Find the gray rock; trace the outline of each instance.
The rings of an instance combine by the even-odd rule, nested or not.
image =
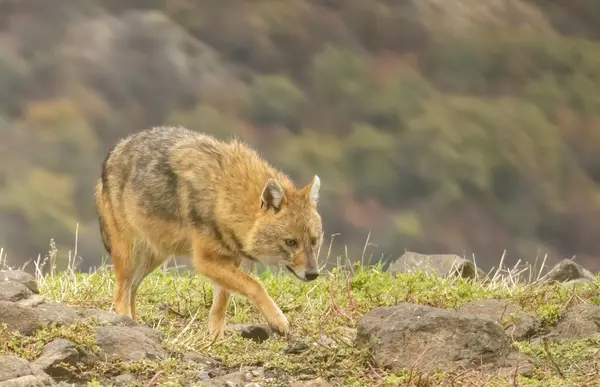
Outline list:
[[[128,317],[124,316],[120,316],[114,313],[104,311],[100,309],[96,308],[86,308],[78,307],[74,309],[77,314],[81,319],[86,321],[90,321],[94,319],[99,323],[103,325],[112,325],[135,326],[139,324],[136,321]]]
[[[556,327],[550,333],[545,336],[549,341],[556,342],[560,342],[584,339],[600,334],[600,306],[584,304],[573,307],[559,321]]]
[[[137,380],[135,376],[131,374],[124,374],[116,376],[112,380],[112,384],[116,387],[124,387],[134,383],[138,381]]]
[[[23,359],[15,356],[0,356],[0,387],[19,387],[42,386],[47,386],[51,385],[52,381],[50,377],[38,368],[33,366]]]
[[[33,295],[25,299],[23,299],[17,302],[18,306],[31,307],[35,307],[47,301],[44,297],[37,294],[33,294]]]
[[[455,311],[414,304],[404,304],[400,306],[375,308],[362,317],[359,323],[355,342],[358,348],[368,348],[372,355],[377,366],[390,369],[394,372],[413,367],[422,372],[429,373],[439,367],[443,370],[452,371],[458,368],[469,368],[501,361],[510,353],[510,344],[502,326],[490,319],[476,316],[466,316]]]
[[[0,281],[0,301],[5,301],[16,302],[25,299],[30,296],[34,294],[31,290],[24,285],[20,283],[14,282]]]
[[[0,270],[0,282],[10,282],[19,283],[24,285],[30,289],[34,294],[39,294],[39,290],[37,282],[33,276],[23,271],[19,270]]]
[[[395,261],[386,270],[393,274],[423,271],[429,274],[434,274],[443,277],[459,275],[464,278],[476,278],[483,279],[485,276],[485,272],[478,268],[476,268],[474,263],[458,256],[453,254],[444,254],[428,255],[411,252],[405,252],[402,256]]]
[[[202,386],[225,387],[223,386],[240,387],[244,387],[249,384],[261,382],[264,377],[264,368],[242,367],[239,371],[215,377],[208,380],[200,380],[194,385]]]
[[[484,367],[483,371],[489,374],[494,374],[503,377],[514,377],[515,373],[522,376],[529,378],[533,377],[536,365],[536,361],[532,358],[524,355],[518,352],[511,352],[505,359],[492,366]]]
[[[283,353],[290,355],[297,355],[302,353],[305,352],[310,349],[309,345],[304,342],[300,341],[292,341],[290,342],[289,342],[287,347],[283,350]]]
[[[569,286],[582,286],[589,285],[593,283],[594,282],[589,280],[591,279],[585,278],[578,278],[580,279],[571,280],[561,283],[562,285],[566,287]]]
[[[271,337],[271,332],[269,328],[266,324],[257,324],[244,323],[240,324],[230,324],[227,329],[238,333],[244,338],[252,340],[259,343],[264,341]]]
[[[165,358],[166,354],[164,350],[156,339],[157,335],[151,337],[143,330],[134,327],[112,326],[95,327],[95,336],[96,342],[101,350],[101,355],[107,357],[118,356],[125,361],[135,361],[144,359],[155,360]]]
[[[297,381],[290,383],[290,387],[328,387],[333,386],[323,378],[316,378],[318,379],[303,381]]]
[[[47,386],[52,385],[49,379],[45,378],[40,379],[40,377],[35,375],[27,375],[18,378],[9,380],[4,382],[0,382],[0,387],[34,387]]]
[[[158,343],[159,343],[163,340],[164,336],[164,334],[160,331],[149,327],[144,325],[136,325],[131,327],[131,329],[139,331],[150,339]]]
[[[22,304],[4,301],[0,301],[0,323],[6,323],[10,330],[16,330],[25,335],[31,335],[37,330],[45,326],[53,323],[59,326],[72,324],[78,320],[78,316],[72,308],[66,305],[58,303],[42,303],[34,307],[20,305]]]
[[[31,368],[28,361],[24,359],[14,356],[0,356],[0,382],[6,381],[11,379],[15,379],[24,376],[31,375]]]
[[[71,365],[76,364],[80,359],[80,354],[74,343],[65,339],[56,339],[44,346],[40,356],[32,363],[54,378],[69,379],[74,376],[71,371],[60,364],[63,363]]]
[[[570,259],[565,259],[560,262],[545,276],[549,282],[557,282],[564,283],[570,281],[577,280],[589,282],[595,282],[595,276],[588,270],[582,267],[582,266]]]
[[[183,359],[189,362],[203,364],[213,367],[217,367],[221,365],[221,362],[211,357],[199,354],[200,353],[192,352],[187,352],[183,354]]]
[[[540,327],[540,323],[536,318],[529,314],[524,312],[521,308],[516,305],[504,300],[489,299],[472,302],[457,308],[457,312],[467,315],[485,317],[494,320],[503,326],[508,337],[515,341],[521,341],[526,340],[536,334]]]
[[[13,330],[18,331],[22,334],[27,335],[31,335],[37,330],[44,326],[46,322],[39,315],[34,308],[21,306],[17,304],[5,301],[0,301],[0,323],[6,323],[9,330]]]
[[[47,324],[56,324],[57,326],[68,325],[75,323],[79,318],[75,310],[71,307],[67,305],[55,302],[45,302],[33,308],[43,321]]]

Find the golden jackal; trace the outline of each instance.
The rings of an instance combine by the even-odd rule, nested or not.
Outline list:
[[[322,221],[317,209],[320,181],[317,175],[306,187],[296,189],[290,178],[267,163],[254,151],[239,141],[223,142],[207,135],[196,133],[181,127],[157,127],[133,134],[119,141],[110,152],[103,165],[101,178],[96,187],[96,204],[103,243],[112,258],[116,274],[115,308],[117,313],[136,319],[135,304],[136,292],[144,278],[170,257],[192,254],[195,268],[212,283],[214,296],[208,322],[210,334],[223,337],[226,310],[232,293],[246,296],[261,312],[271,329],[284,336],[289,333],[288,321],[260,283],[239,269],[244,258],[270,265],[284,266],[300,280],[311,281],[319,276],[317,253],[323,241]]]

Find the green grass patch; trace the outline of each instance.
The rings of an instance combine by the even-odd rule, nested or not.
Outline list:
[[[336,386],[392,386],[401,385],[434,386],[449,382],[453,385],[539,386],[592,385],[600,382],[600,372],[594,365],[600,357],[598,338],[567,344],[543,346],[524,343],[515,343],[515,349],[536,359],[536,367],[529,378],[508,375],[493,377],[474,372],[459,374],[435,374],[427,378],[409,370],[396,374],[374,368],[366,351],[354,347],[354,336],[360,317],[373,308],[408,302],[443,308],[455,308],[475,300],[492,299],[509,299],[540,320],[544,329],[553,327],[568,308],[581,303],[598,304],[600,276],[595,283],[570,287],[517,281],[509,271],[499,272],[489,278],[475,281],[461,278],[445,278],[419,273],[393,275],[383,271],[381,266],[352,265],[332,268],[314,282],[303,283],[282,272],[269,271],[254,273],[286,315],[292,327],[292,341],[302,341],[309,349],[299,354],[288,354],[288,341],[278,337],[259,343],[244,339],[236,334],[228,333],[223,341],[211,344],[207,329],[207,319],[212,300],[212,287],[205,279],[193,271],[174,268],[160,268],[147,277],[141,286],[137,299],[139,321],[164,333],[163,344],[173,358],[164,362],[100,363],[92,369],[77,369],[78,373],[93,385],[99,385],[104,378],[122,373],[133,373],[146,382],[160,371],[156,384],[165,386],[188,385],[204,366],[184,361],[182,355],[190,351],[220,359],[224,367],[235,370],[242,366],[261,366],[271,370],[281,377],[282,382],[272,381],[261,385],[287,385],[287,381],[299,378],[324,377]],[[52,300],[75,306],[94,307],[113,312],[114,273],[109,265],[88,273],[78,273],[73,268],[54,274],[38,274],[38,280],[42,295]],[[45,343],[56,337],[65,337],[79,345],[91,348],[89,325],[81,324],[72,327],[48,328],[31,338],[21,336],[0,328],[0,340],[8,344],[0,347],[1,354],[13,353],[31,360],[35,358]],[[228,323],[264,323],[263,318],[246,298],[235,296],[229,305]]]

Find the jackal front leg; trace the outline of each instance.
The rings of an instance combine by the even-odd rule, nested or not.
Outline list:
[[[231,296],[230,292],[216,283],[213,283],[213,302],[209,314],[209,332],[212,337],[216,336],[217,339],[222,339],[224,336],[224,332],[226,317],[226,312]]]
[[[290,331],[288,320],[266,291],[262,285],[247,274],[242,271],[228,260],[214,255],[207,255],[199,252],[195,252],[194,257],[194,264],[199,273],[221,288],[229,293],[236,293],[247,297],[259,310],[272,330],[283,336],[288,336]],[[220,330],[219,323],[225,299],[219,292],[216,307],[213,303],[214,313],[211,309],[212,316],[209,320],[209,325],[214,323],[213,327]]]

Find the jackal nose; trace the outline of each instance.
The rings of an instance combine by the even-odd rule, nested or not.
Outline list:
[[[319,274],[319,273],[315,271],[305,272],[305,277],[308,281],[312,281],[318,278]]]

